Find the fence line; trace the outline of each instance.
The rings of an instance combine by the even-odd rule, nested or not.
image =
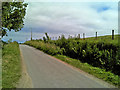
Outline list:
[[[63,36],[64,38],[66,37],[62,34],[61,36],[55,37],[50,37],[51,41],[53,38],[53,40],[57,40],[62,38]],[[76,38],[81,39],[80,35],[82,34],[78,34],[78,37],[75,33],[75,36],[73,37],[70,35],[68,35],[68,39]],[[111,37],[112,35],[112,40],[114,40],[114,30],[112,30],[112,34]],[[98,36],[98,32],[95,33],[95,37],[97,40]],[[83,33],[83,40],[85,40],[85,33]],[[31,31],[31,40],[32,38],[32,29]]]

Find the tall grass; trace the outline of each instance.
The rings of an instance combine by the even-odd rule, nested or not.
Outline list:
[[[56,44],[54,45],[61,47],[59,48],[64,48],[64,52],[63,54],[72,58],[77,59],[83,62],[86,62],[92,65],[92,66],[99,67],[105,69],[107,70],[105,71],[111,71],[116,74],[119,75],[120,75],[120,70],[118,70],[120,67],[120,57],[119,53],[120,49],[120,43],[119,45],[118,40],[119,36],[117,34],[115,37],[115,40],[112,40],[111,36],[101,36],[96,39],[97,38],[86,38],[85,40],[79,39],[68,39],[62,38],[58,40],[54,41],[50,41],[51,44]]]
[[[19,44],[17,42],[14,42],[4,45],[2,52],[2,88],[16,88],[16,85],[19,79],[20,79],[21,73],[21,66],[20,55]]]
[[[48,54],[53,55],[61,54],[62,52],[62,50],[60,49],[61,48],[53,44],[47,43],[42,42],[44,41],[38,41],[32,40],[34,41],[28,41],[24,43],[31,46],[32,46],[38,49],[43,51]]]

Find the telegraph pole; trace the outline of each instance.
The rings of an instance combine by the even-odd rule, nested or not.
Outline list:
[[[31,29],[31,42],[32,40],[32,27]]]

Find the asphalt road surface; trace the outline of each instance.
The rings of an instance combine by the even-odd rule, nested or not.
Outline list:
[[[28,73],[31,78],[32,82],[34,88],[106,88],[115,87],[103,81],[91,76],[91,75],[85,73],[67,64],[66,64],[62,61],[52,57],[42,52],[41,51],[29,46],[25,45],[20,45],[20,49],[23,56],[23,59]]]

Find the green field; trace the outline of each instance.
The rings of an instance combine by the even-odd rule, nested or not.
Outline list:
[[[16,88],[16,85],[20,78],[21,74],[21,64],[20,55],[19,44],[16,42],[11,42],[13,43],[6,44],[3,46],[2,55],[2,88]]]
[[[63,38],[65,37],[61,37],[61,39],[55,40],[51,40],[50,41],[49,36],[46,35],[47,38],[44,37],[44,40],[34,40],[25,42],[25,44],[29,45],[34,47],[58,58],[65,61],[65,62],[69,63],[74,66],[83,70],[95,76],[104,80],[117,86],[118,84],[118,77],[120,74],[120,69],[119,71],[120,65],[120,56],[118,51],[119,51],[120,46],[118,42],[119,35],[115,35],[115,39],[113,41],[111,36],[101,36],[97,38],[97,39],[93,37],[91,38],[86,38],[85,40],[76,38],[68,39]],[[69,58],[71,59],[67,60],[65,59]],[[66,56],[67,58],[65,58]]]

